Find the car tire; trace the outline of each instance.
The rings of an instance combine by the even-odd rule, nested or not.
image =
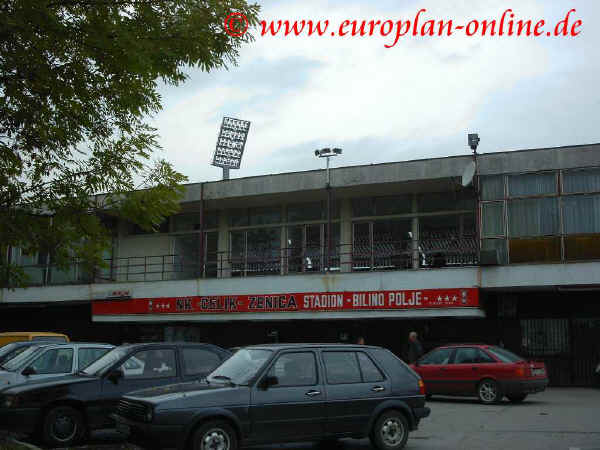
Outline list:
[[[523,401],[527,396],[527,394],[520,394],[518,395],[513,395],[507,396],[508,400],[512,403],[519,403]]]
[[[53,447],[69,447],[82,441],[87,433],[85,422],[82,413],[73,407],[67,406],[58,406],[48,411],[44,418],[42,428],[42,438],[45,443]]]
[[[193,450],[208,450],[214,448],[219,448],[223,450],[238,450],[238,441],[236,433],[229,423],[224,421],[216,420],[205,423],[195,431],[193,438]]]
[[[370,435],[370,440],[374,447],[380,450],[398,450],[404,447],[407,441],[410,429],[407,419],[403,413],[396,410],[384,412],[377,420]]]
[[[502,395],[500,391],[500,388],[497,382],[491,379],[484,379],[478,384],[477,389],[477,395],[481,403],[487,404],[491,404],[500,402],[502,398]]]

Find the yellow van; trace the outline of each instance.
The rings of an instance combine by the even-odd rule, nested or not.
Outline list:
[[[0,334],[0,347],[11,342],[28,341],[57,342],[55,343],[65,342],[69,342],[69,337],[63,334],[49,332],[5,332]]]

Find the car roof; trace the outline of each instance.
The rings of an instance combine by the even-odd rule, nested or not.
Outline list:
[[[178,346],[204,346],[216,348],[224,351],[228,352],[229,350],[220,347],[214,344],[202,342],[193,342],[177,341],[172,342],[151,342],[129,343],[123,343],[118,347],[125,348],[133,347],[150,346],[167,346],[171,345]]]
[[[486,348],[491,346],[491,345],[483,343],[449,343],[451,344],[446,344],[438,346],[437,348],[446,348],[465,347],[482,347]]]
[[[62,343],[45,343],[40,345],[40,347],[50,348],[77,347],[95,347],[112,348],[116,347],[114,345],[105,343],[85,342],[66,342]]]
[[[317,348],[369,348],[376,349],[381,347],[356,344],[344,343],[269,343],[267,344],[261,344],[248,346],[239,348],[255,348],[275,350],[286,349],[291,349],[308,347]]]

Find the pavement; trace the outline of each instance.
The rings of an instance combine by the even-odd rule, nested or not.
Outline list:
[[[444,449],[473,450],[600,450],[600,389],[552,388],[544,392],[529,396],[522,404],[512,404],[505,402],[495,405],[482,405],[475,399],[444,397],[435,397],[427,404],[431,409],[431,415],[422,421],[418,431],[411,433],[405,449],[410,450],[440,450]],[[93,449],[112,450],[134,448],[122,442],[115,432],[94,433],[91,444],[77,449]],[[368,450],[372,448],[367,439],[359,440],[343,439],[337,444],[327,446],[327,450]],[[302,443],[253,447],[253,450],[271,450],[275,449],[300,450],[318,448],[316,443]]]

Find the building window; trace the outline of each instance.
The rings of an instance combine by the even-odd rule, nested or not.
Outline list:
[[[491,202],[482,204],[482,237],[489,237],[504,236],[505,232],[504,229],[504,202]]]
[[[499,200],[504,199],[505,195],[504,186],[504,175],[496,175],[492,176],[484,176],[480,178],[481,196],[481,200]]]
[[[567,196],[562,199],[564,227],[567,234],[600,233],[600,195],[587,195]]]
[[[129,227],[129,234],[134,235],[140,235],[158,233],[169,233],[169,218],[167,218],[156,227],[156,231],[148,231],[136,224],[131,223]]]
[[[200,233],[173,236],[174,253],[173,257],[174,261],[172,279],[188,279],[202,277],[212,278],[217,277],[218,265],[217,267],[218,259],[217,249],[218,241],[218,232],[205,232],[204,235],[203,251],[204,249],[203,264],[201,264],[200,253]]]
[[[249,211],[249,224],[251,225],[277,224],[282,222],[281,210],[281,206],[274,206],[276,207],[271,207],[251,208]]]
[[[190,213],[180,214],[173,216],[173,232],[184,232],[200,230],[200,212]],[[204,212],[203,222],[204,220],[204,229],[218,228],[218,220],[217,211]]]
[[[230,232],[230,261],[232,276],[267,275],[279,274],[281,266],[281,229],[277,227],[272,228],[267,228]]]
[[[505,239],[483,239],[481,245],[481,251],[495,251],[497,256],[497,260],[498,264],[508,264],[507,244]]]
[[[558,235],[560,231],[559,226],[558,198],[535,198],[533,199],[513,200],[508,202],[509,230],[509,236],[514,237],[537,236]]]
[[[424,217],[419,217],[419,247],[421,255],[421,265],[428,267],[437,267],[475,264],[477,260],[477,248],[475,232],[475,223],[473,214]]]
[[[407,214],[412,212],[412,195],[404,195],[400,196],[392,196],[378,197],[374,199],[375,215],[380,216],[400,214]]]
[[[549,172],[547,173],[538,173],[528,174],[510,175],[508,179],[509,197],[517,197],[534,196],[556,194],[557,192],[557,174],[554,172]]]
[[[364,217],[375,216],[375,204],[373,198],[368,197],[366,198],[356,198],[351,200],[352,206],[353,217]]]
[[[289,273],[304,272],[316,272],[327,270],[327,224],[307,224],[287,227],[287,269]],[[332,223],[333,238],[330,258],[331,270],[339,270],[340,223]]]
[[[590,169],[567,170],[563,172],[563,193],[577,193],[600,192],[600,168],[594,168]]]
[[[326,206],[320,201],[318,202],[313,202],[293,204],[288,205],[287,210],[287,222],[298,222],[324,219],[326,214]]]
[[[509,239],[510,263],[516,263],[539,262],[556,262],[561,260],[561,238],[558,236],[554,237],[525,238],[517,239]]]

